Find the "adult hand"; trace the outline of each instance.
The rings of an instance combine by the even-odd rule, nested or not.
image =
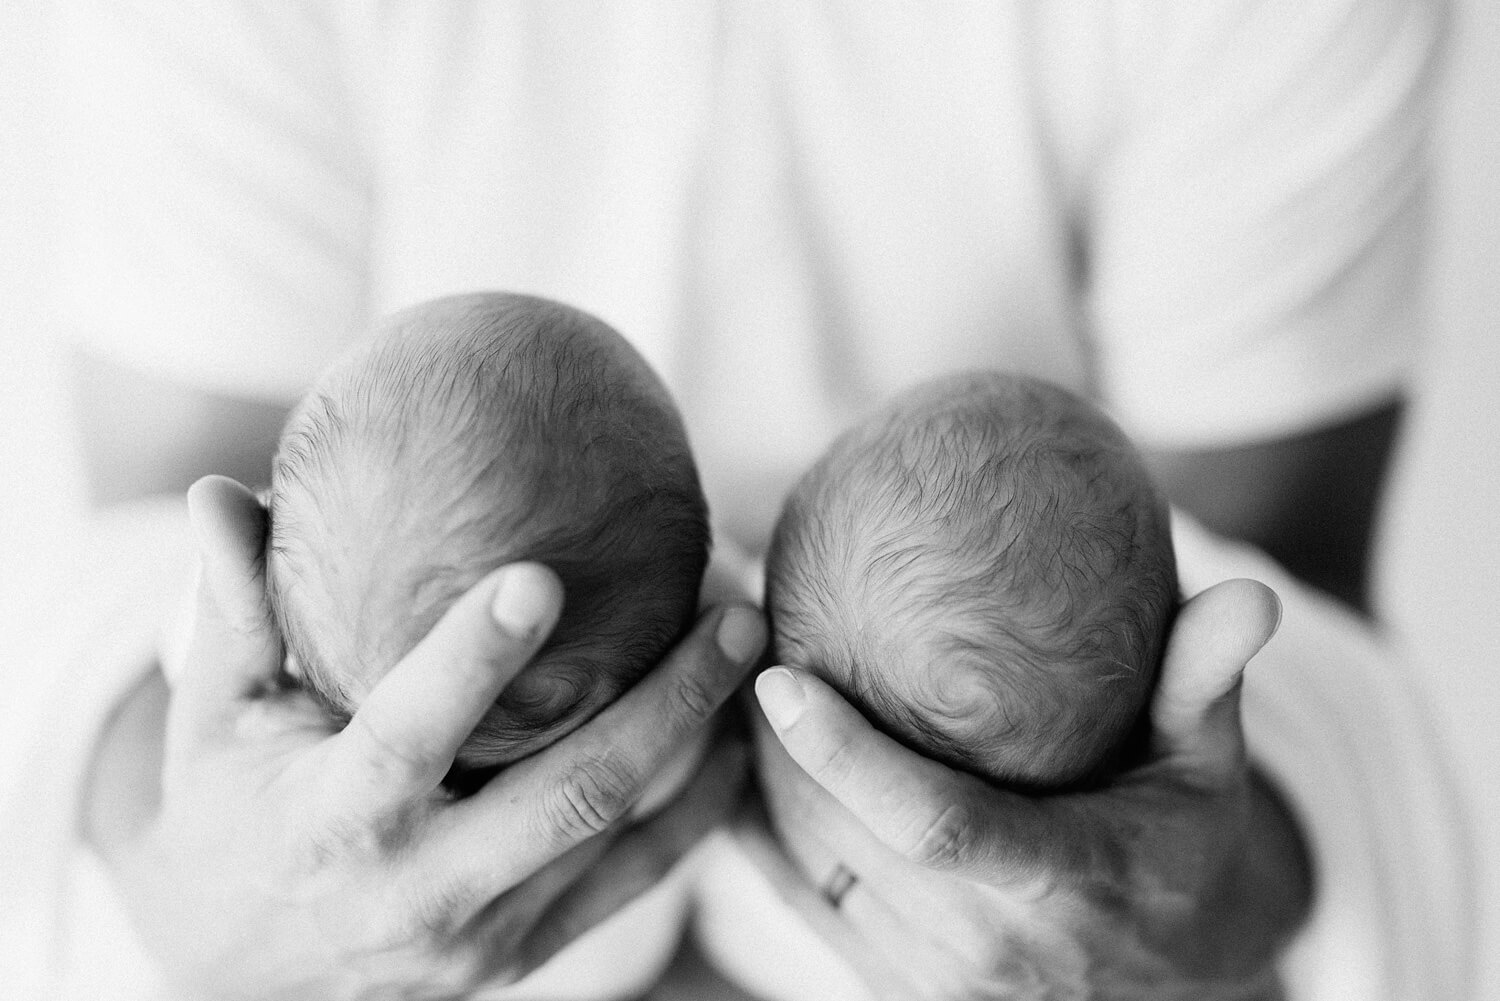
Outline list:
[[[878,732],[828,686],[806,672],[777,667],[760,675],[755,689],[765,717],[756,725],[768,806],[795,869],[766,838],[747,827],[740,836],[780,889],[879,996],[895,998],[1198,998],[1279,996],[1272,961],[1307,909],[1309,872],[1292,820],[1247,766],[1238,708],[1241,672],[1279,624],[1279,601],[1264,585],[1242,580],[1217,585],[1185,604],[1173,629],[1151,713],[1153,735],[1148,760],[1099,791],[1023,796],[920,757]]]
[[[271,998],[457,998],[482,983],[515,980],[647,887],[734,803],[743,756],[716,755],[675,803],[637,827],[627,825],[631,803],[673,750],[698,731],[743,678],[764,643],[764,623],[750,608],[713,608],[658,668],[594,720],[544,751],[503,771],[473,796],[456,801],[440,787],[458,748],[495,697],[539,649],[557,618],[563,598],[556,576],[535,563],[497,569],[460,598],[427,637],[379,683],[345,728],[336,732],[312,698],[283,684],[281,645],[266,604],[262,560],[266,512],[241,485],[217,476],[196,483],[188,498],[204,559],[192,652],[169,704],[161,809],[116,861],[121,894],[145,940],[177,985],[203,996]]]

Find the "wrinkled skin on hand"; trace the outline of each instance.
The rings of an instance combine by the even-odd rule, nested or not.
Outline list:
[[[1010,791],[921,757],[879,733],[830,687],[806,672],[775,668],[758,678],[757,746],[770,823],[781,844],[754,822],[741,824],[740,839],[781,892],[865,981],[874,996],[895,999],[1255,998],[1280,996],[1273,959],[1307,912],[1310,873],[1293,821],[1247,763],[1239,720],[1240,674],[1279,623],[1279,603],[1270,590],[1252,581],[1229,581],[1185,604],[1172,633],[1151,715],[1153,733],[1148,759],[1103,789],[1035,796]]]
[[[714,755],[677,801],[647,821],[633,824],[629,810],[650,778],[701,728],[742,681],[764,642],[764,624],[749,607],[712,608],[661,665],[603,713],[559,742],[504,771],[468,798],[454,799],[441,784],[461,743],[490,703],[541,646],[564,601],[557,578],[536,563],[505,566],[476,584],[375,688],[346,727],[336,731],[312,699],[284,683],[281,646],[267,610],[261,560],[266,514],[250,493],[235,482],[212,477],[196,485],[189,497],[204,563],[191,652],[182,678],[170,692],[160,808],[110,860],[123,903],[172,985],[192,996],[269,999],[456,998],[482,985],[514,981],[654,883],[736,801],[743,761],[730,747]]]

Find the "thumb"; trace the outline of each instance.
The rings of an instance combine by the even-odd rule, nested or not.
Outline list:
[[[277,684],[282,668],[282,650],[266,596],[263,552],[267,528],[266,510],[246,487],[227,477],[211,476],[198,480],[187,493],[188,507],[200,550],[201,570],[190,651],[180,687],[185,702],[197,711],[224,710]]]
[[[1180,610],[1168,641],[1158,690],[1152,702],[1153,743],[1156,756],[1173,757],[1212,774],[1240,769],[1244,758],[1244,742],[1239,719],[1240,684],[1245,667],[1273,636],[1280,624],[1281,604],[1274,591],[1255,580],[1237,579],[1219,583],[1189,600]]]

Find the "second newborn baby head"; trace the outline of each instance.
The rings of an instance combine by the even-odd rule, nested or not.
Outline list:
[[[998,781],[1040,788],[1057,788],[1102,777],[1120,756],[1152,691],[1166,633],[1178,596],[1166,506],[1154,490],[1138,455],[1119,429],[1090,404],[1048,383],[987,373],[945,378],[907,393],[869,421],[843,436],[798,484],[782,513],[769,558],[767,600],[779,659],[822,675],[883,729],[930,757]]]
[[[272,604],[287,642],[289,668],[339,717],[348,718],[379,679],[423,637],[458,596],[498,566],[523,559],[544,563],[561,577],[565,596],[561,619],[535,662],[513,680],[460,751],[459,766],[477,768],[502,764],[531,753],[587,720],[656,663],[693,618],[708,546],[706,507],[680,419],[659,379],[618,334],[597,319],[558,303],[517,295],[475,294],[436,300],[397,314],[367,347],[330,369],[290,418],[274,465],[267,572]]]

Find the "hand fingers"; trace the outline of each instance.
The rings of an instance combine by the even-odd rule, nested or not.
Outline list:
[[[906,903],[916,899],[931,882],[930,875],[892,848],[791,758],[770,724],[753,706],[750,711],[759,782],[765,809],[776,822],[775,829],[782,853],[815,884],[822,887],[840,866],[850,869],[863,880],[876,879],[885,893]]]
[[[937,870],[978,874],[993,882],[997,873],[1013,867],[1018,878],[1063,846],[1044,803],[996,789],[914,753],[876,730],[828,685],[810,674],[778,666],[762,673],[755,684],[760,707],[787,753],[815,782],[833,796],[885,845],[914,863]]]
[[[759,809],[747,809],[731,828],[735,843],[770,885],[780,900],[794,911],[833,952],[839,956],[859,979],[867,984],[895,985],[901,982],[896,964],[855,926],[822,888],[809,881],[787,858],[768,828],[764,814]]]
[[[1153,744],[1157,755],[1176,759],[1207,775],[1238,774],[1245,755],[1238,715],[1239,685],[1247,662],[1265,646],[1280,624],[1281,602],[1270,588],[1255,581],[1240,578],[1215,585],[1187,602],[1177,616],[1166,650],[1158,690],[1152,701]]]
[[[748,765],[748,748],[737,740],[714,748],[707,762],[683,793],[660,813],[618,837],[595,866],[553,903],[522,946],[527,967],[534,968],[584,933],[657,884],[682,857],[709,832],[731,816],[743,793]]]
[[[964,969],[970,965],[961,958],[990,955],[998,932],[992,918],[993,894],[976,896],[972,888],[956,894],[954,880],[934,878],[880,841],[790,759],[765,720],[756,720],[757,751],[766,808],[776,819],[779,847],[821,894],[866,939],[901,946],[904,966],[911,969],[918,956],[932,958],[939,968]],[[1016,871],[986,872],[984,882],[1029,896],[1040,884],[1022,878]],[[1043,843],[1051,847],[1069,840],[1067,832],[1054,831]],[[1003,810],[1007,801],[1002,793],[991,806]]]
[[[465,937],[479,945],[480,967],[474,974],[477,979],[512,984],[534,971],[540,963],[531,961],[524,946],[526,937],[557,899],[566,894],[571,886],[596,868],[611,844],[605,837],[576,846],[542,867],[521,884],[511,887],[497,897],[475,895],[474,888],[455,870],[443,873],[411,870],[417,900],[436,901],[436,910],[464,924]]]
[[[1014,938],[996,909],[1008,897],[1018,901],[1019,914],[1048,887],[1088,884],[1113,878],[1111,848],[1119,843],[1105,820],[1116,813],[1089,811],[1085,797],[1060,797],[1041,809],[1015,796],[971,780],[968,794],[978,817],[990,812],[1031,818],[1032,824],[978,823],[974,857],[991,861],[972,866],[969,874],[986,889],[934,877],[879,842],[791,761],[765,721],[757,721],[758,757],[768,807],[779,820],[780,848],[797,864],[823,900],[814,900],[803,886],[798,912],[823,919],[823,936],[836,943],[847,925],[861,943],[875,943],[877,953],[899,955],[901,969],[928,988],[938,988],[945,973],[978,969],[1016,977],[1018,995],[1037,982],[1029,972],[1027,953],[1036,943]],[[836,911],[839,921],[830,933],[828,911]],[[1138,814],[1125,815],[1124,824],[1139,826]]]
[[[328,773],[335,778],[346,808],[367,817],[400,807],[436,788],[451,766],[456,753],[507,683],[527,665],[556,623],[563,601],[561,584],[553,572],[536,563],[516,563],[495,570],[458,599],[431,631],[376,685],[344,730],[330,740]]]
[[[211,476],[198,480],[187,493],[189,512],[199,542],[201,565],[198,596],[189,655],[173,701],[175,713],[190,724],[185,728],[196,737],[222,730],[225,719],[242,708],[243,702],[276,686],[282,672],[281,642],[271,616],[265,592],[263,549],[267,514],[249,490],[227,477]]]
[[[776,849],[799,871],[806,886],[780,887],[779,894],[805,897],[799,908],[806,918],[841,922],[854,928],[864,942],[900,943],[904,951],[927,947],[934,940],[945,943],[964,927],[953,919],[953,888],[947,879],[937,882],[881,841],[789,757],[768,724],[760,719],[756,728],[758,764],[760,768],[765,812],[776,818]],[[749,818],[743,818],[735,833],[741,835],[740,827],[755,828]],[[899,901],[899,916],[888,901]],[[825,927],[824,934],[838,936]]]
[[[430,840],[432,851],[471,861],[475,883],[482,886],[511,885],[571,847],[609,829],[624,818],[648,781],[692,734],[698,731],[742,681],[766,642],[766,630],[760,615],[750,608],[735,606],[707,613],[665,661],[603,713],[551,747],[506,769],[474,796],[451,805],[434,820],[447,826]]]

